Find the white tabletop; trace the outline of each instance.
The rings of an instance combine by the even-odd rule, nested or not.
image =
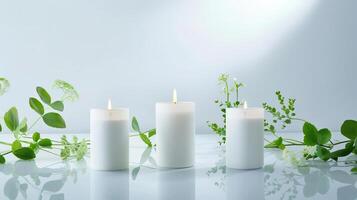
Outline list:
[[[290,165],[285,161],[281,159],[281,152],[274,150],[265,150],[265,168],[258,170],[252,170],[246,171],[225,169],[224,152],[217,144],[217,139],[215,135],[196,135],[196,162],[195,167],[191,168],[171,170],[161,170],[155,169],[155,150],[146,149],[137,139],[131,140],[130,151],[130,169],[126,171],[114,172],[102,172],[89,170],[88,161],[79,161],[61,162],[58,158],[49,154],[41,153],[35,161],[18,161],[13,157],[4,165],[0,165],[0,199],[81,200],[87,199],[96,200],[138,199],[187,200],[232,199],[236,200],[283,199],[337,199],[342,200],[357,199],[357,175],[351,175],[350,168],[343,163],[312,161],[309,167],[303,167],[297,168]],[[0,135],[0,139],[4,141],[8,136]],[[82,135],[83,138],[89,135]]]

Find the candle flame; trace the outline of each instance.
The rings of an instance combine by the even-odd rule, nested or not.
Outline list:
[[[110,98],[108,100],[108,107],[107,105],[108,110],[111,110],[112,108],[112,102]]]
[[[177,93],[176,89],[173,89],[173,103],[177,104]]]
[[[243,108],[245,109],[249,108],[248,107],[247,101],[244,101],[243,104]]]

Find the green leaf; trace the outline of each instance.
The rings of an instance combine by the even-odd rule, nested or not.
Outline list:
[[[351,170],[351,172],[355,174],[356,172],[357,174],[357,167],[353,167]]]
[[[0,96],[2,96],[8,89],[10,85],[10,82],[6,79],[2,77],[0,77]]]
[[[148,132],[148,137],[152,137],[152,136],[156,135],[156,129],[153,129]]]
[[[140,129],[138,122],[135,116],[134,118],[133,116],[132,121],[132,129],[135,131],[140,133],[141,132]]]
[[[42,117],[44,122],[49,126],[51,127],[58,128],[66,128],[66,125],[64,120],[60,114],[52,112],[48,113],[47,113]]]
[[[355,140],[353,139],[357,138],[357,121],[353,120],[348,120],[344,121],[344,122],[341,127],[341,131],[342,135],[343,135],[348,138],[352,140]]]
[[[330,157],[330,151],[327,149],[321,146],[317,146],[317,156],[322,160],[327,161]]]
[[[49,105],[51,104],[51,98],[47,91],[45,89],[41,87],[37,87],[36,90],[39,96],[43,102]]]
[[[6,161],[3,155],[0,155],[0,164],[4,164]]]
[[[145,144],[147,144],[148,147],[152,147],[152,144],[149,138],[144,134],[139,134],[140,137]]]
[[[23,147],[22,146],[22,145],[20,141],[16,140],[12,143],[11,148],[13,152]]]
[[[27,118],[23,118],[20,123],[17,129],[21,132],[23,133],[27,132],[27,127],[28,129],[27,124]]]
[[[18,114],[16,107],[12,107],[9,111],[5,113],[4,118],[4,119],[6,126],[10,129],[8,130],[15,131],[19,125]]]
[[[316,127],[312,124],[308,122],[305,122],[303,126],[304,140],[305,145],[309,146],[313,146],[317,144],[317,134],[318,132]]]
[[[37,142],[40,138],[40,133],[36,132],[34,134],[33,132],[32,138],[34,142]]]
[[[18,149],[12,153],[18,158],[24,160],[30,160],[35,158],[36,156],[34,150],[29,147],[23,147],[19,149]]]
[[[41,139],[38,143],[41,147],[51,147],[52,146],[52,142],[51,139],[47,138],[43,138],[45,139]]]
[[[350,148],[345,148],[343,149],[337,150],[333,152],[331,152],[330,157],[335,160],[336,160],[340,157],[343,157],[349,155],[352,151],[352,149]]]
[[[55,110],[59,111],[63,111],[64,109],[64,105],[62,101],[56,101],[52,103],[51,102],[50,107],[53,108]]]
[[[29,102],[29,104],[32,109],[33,110],[39,114],[42,115],[44,114],[44,107],[42,103],[40,101],[33,97],[30,97]]]
[[[36,143],[31,143],[29,147],[35,151],[33,152],[36,152],[37,153],[39,149],[39,145]]]
[[[264,146],[266,148],[278,148],[283,150],[284,148],[285,150],[285,145],[283,145],[283,139],[284,138],[280,137],[270,143]]]
[[[2,125],[0,123],[0,132],[2,132]]]
[[[317,134],[317,140],[318,144],[323,145],[321,144],[325,144],[330,141],[332,133],[331,135],[331,133],[329,129],[323,128],[325,129],[320,129]]]

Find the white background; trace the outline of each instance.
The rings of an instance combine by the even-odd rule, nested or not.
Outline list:
[[[68,127],[67,133],[89,132],[89,108],[105,107],[108,98],[112,97],[114,106],[130,107],[131,113],[138,117],[145,129],[154,126],[155,102],[162,101],[170,101],[173,88],[177,88],[179,100],[196,101],[198,133],[209,133],[205,120],[219,120],[220,114],[212,101],[220,95],[220,88],[216,81],[218,74],[226,72],[242,81],[248,86],[242,90],[242,97],[248,101],[249,105],[258,106],[264,101],[273,102],[274,90],[282,90],[284,94],[297,98],[297,115],[316,123],[320,127],[327,127],[337,131],[344,119],[351,118],[357,119],[356,95],[357,75],[357,11],[357,1],[353,0],[338,1],[334,0],[166,0],[98,0],[92,1],[74,0],[1,0],[0,5],[0,76],[7,77],[13,85],[8,93],[0,98],[0,110],[2,114],[11,106],[18,106],[21,116],[26,115],[33,120],[36,116],[28,107],[28,97],[36,94],[34,89],[38,84],[49,89],[54,79],[63,79],[73,84],[80,93],[80,100],[72,104],[66,104],[65,115]],[[59,131],[39,126],[45,132]],[[300,130],[300,126],[291,126],[290,131]]]

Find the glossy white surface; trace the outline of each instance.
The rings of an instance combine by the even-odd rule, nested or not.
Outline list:
[[[136,141],[131,140],[130,157],[130,170],[118,172],[105,172],[91,171],[88,167],[86,161],[76,162],[59,162],[58,158],[45,154],[39,155],[36,161],[21,161],[11,160],[5,165],[0,165],[0,199],[10,199],[79,200],[89,199],[93,200],[142,199],[148,200],[153,199],[168,200],[172,199],[183,200],[232,199],[237,200],[250,199],[254,200],[265,199],[329,199],[348,200],[357,198],[357,175],[350,175],[349,168],[343,163],[324,163],[317,161],[312,162],[310,167],[293,168],[280,158],[282,154],[278,151],[265,150],[265,165],[263,169],[243,171],[239,170],[229,170],[225,168],[222,149],[217,146],[217,141],[215,135],[197,135],[196,140],[196,163],[194,168],[171,170],[155,170],[156,151],[150,149],[146,149]],[[5,136],[0,136],[3,141]]]

